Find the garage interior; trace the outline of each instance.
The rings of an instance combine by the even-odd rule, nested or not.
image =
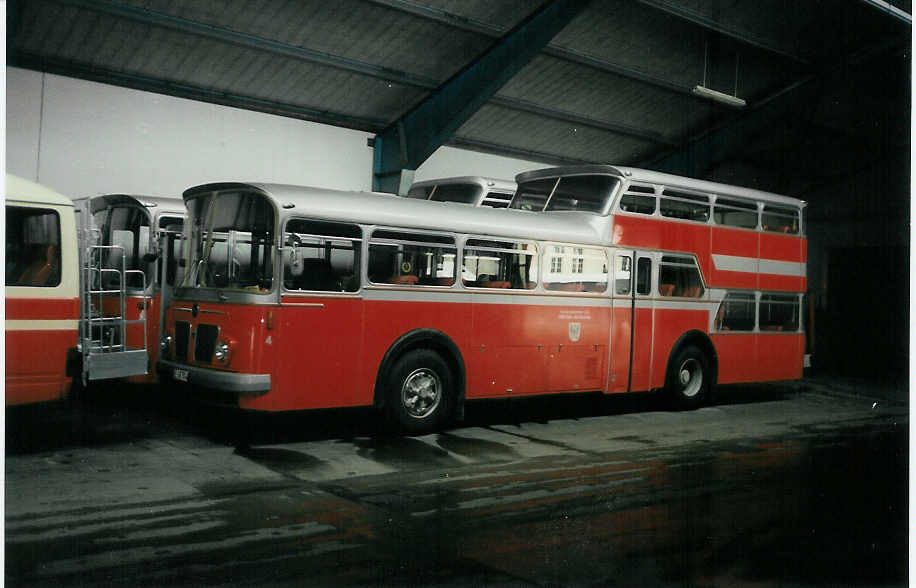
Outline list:
[[[331,182],[307,174],[321,143],[294,152],[294,160],[278,164],[299,134],[272,142],[268,118],[250,119],[234,139],[210,138],[194,129],[194,114],[173,111],[190,119],[156,151],[144,151],[143,136],[180,123],[163,118],[153,95],[266,114],[306,133],[359,132],[322,155],[323,167],[347,187],[395,192],[424,177],[424,161],[438,157],[437,175],[498,175],[510,179],[517,171],[552,165],[606,163],[646,168],[777,192],[808,201],[810,337],[815,372],[879,381],[906,395],[908,373],[911,31],[909,0],[844,2],[616,0],[574,1],[395,0],[287,1],[11,0],[7,5],[7,171],[47,184],[65,194],[121,191],[116,170],[144,170],[140,178],[171,176],[175,189],[208,180],[223,168],[259,180],[325,185]],[[197,156],[215,167],[181,168],[187,154],[180,132],[195,134]],[[104,100],[129,88],[129,106],[113,106]],[[76,79],[93,91],[59,89]],[[123,150],[116,137],[134,134]]]

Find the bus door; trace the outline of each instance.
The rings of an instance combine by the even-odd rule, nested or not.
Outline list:
[[[158,237],[159,245],[156,282],[159,290],[157,312],[154,323],[150,327],[151,335],[150,351],[157,358],[159,346],[158,342],[165,319],[165,311],[173,294],[175,286],[181,282],[184,274],[183,259],[183,246],[184,242],[182,237],[183,219],[171,217],[162,217],[159,221]],[[154,290],[154,305],[156,304]]]
[[[650,372],[653,326],[652,301],[650,297],[652,290],[652,270],[653,260],[649,254],[632,251],[618,251],[614,254],[614,280],[612,309],[613,315],[612,324],[611,383],[609,388],[611,392],[628,392],[648,389]]]

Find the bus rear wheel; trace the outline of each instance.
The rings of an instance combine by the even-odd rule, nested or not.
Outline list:
[[[404,354],[393,366],[388,384],[388,395],[386,405],[391,419],[402,432],[411,435],[420,435],[435,431],[446,423],[451,414],[454,404],[454,392],[453,376],[447,364],[439,354],[429,349],[415,349]]]
[[[666,388],[672,400],[679,409],[693,409],[702,406],[709,398],[712,379],[712,371],[706,356],[699,348],[692,346],[688,346],[681,349],[674,358],[670,365],[666,380]]]

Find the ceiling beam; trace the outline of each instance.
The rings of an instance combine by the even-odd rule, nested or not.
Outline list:
[[[705,98],[695,96],[692,86],[685,86],[634,68],[614,63],[577,51],[549,44],[541,53],[551,57],[628,79],[632,81],[689,97],[697,101],[708,102]],[[481,21],[458,16],[440,9],[418,4],[410,0],[364,0],[370,3],[413,15],[458,29],[483,35],[493,38],[499,38],[506,32],[503,28]]]
[[[198,22],[148,9],[118,4],[108,0],[51,0],[60,4],[72,6],[134,21],[143,24],[167,29],[277,55],[367,76],[397,84],[429,91],[436,89],[440,83],[436,79],[310,50],[221,27]],[[659,134],[618,123],[601,121],[573,113],[506,98],[497,97],[492,102],[504,107],[536,114],[574,124],[596,128],[661,144],[671,144]],[[441,11],[412,4],[403,0],[385,0],[382,4],[395,3],[404,11],[439,14]],[[328,122],[336,118],[325,111],[311,120]],[[301,109],[290,107],[291,116],[302,118]],[[280,112],[279,103],[271,106],[271,112]],[[245,98],[238,96],[231,101],[238,104]],[[151,78],[145,78],[144,87],[151,84]],[[361,121],[356,128],[365,129],[366,125]],[[336,119],[348,120],[344,114]],[[84,72],[76,77],[86,77]]]
[[[676,143],[657,132],[629,125],[600,120],[563,110],[544,107],[525,100],[500,96],[494,96],[486,104],[502,107],[564,122],[583,127],[588,127],[634,138],[657,144],[672,146],[676,145]]]
[[[227,106],[361,130],[374,133],[385,128],[386,121],[352,116],[229,93],[184,83],[179,83],[96,67],[65,60],[44,57],[20,52],[13,49],[7,52],[8,65],[33,70],[156,93]]]
[[[392,124],[376,137],[373,176],[373,189],[388,192],[403,192],[412,179],[412,172],[440,146],[450,139],[455,132],[513,76],[532,60],[555,35],[589,4],[589,0],[555,0],[545,3],[495,43],[477,59],[466,66]]]
[[[449,146],[501,156],[510,156],[551,165],[580,165],[602,163],[597,161],[583,160],[545,152],[535,151],[517,147],[483,141],[459,136],[455,136],[445,143]]]
[[[635,0],[645,6],[664,13],[686,22],[699,26],[715,33],[772,54],[777,55],[803,65],[809,65],[807,61],[792,53],[755,36],[752,33],[731,28],[714,19],[708,17],[679,3],[675,3],[664,0]]]
[[[908,25],[912,25],[912,15],[884,0],[862,0],[867,4],[880,11]]]
[[[144,8],[116,3],[109,0],[51,0],[59,4],[72,6],[126,19],[153,26],[269,53],[372,77],[378,79],[410,87],[429,89],[437,87],[438,82],[430,78],[388,68],[280,42],[267,39],[261,37]]]

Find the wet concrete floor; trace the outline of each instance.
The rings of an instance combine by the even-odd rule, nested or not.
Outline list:
[[[56,413],[7,413],[5,585],[175,585],[530,586],[766,586],[905,585],[907,581],[907,407],[804,386],[767,385],[732,388],[711,407],[691,412],[672,412],[655,396],[608,400],[585,397],[470,404],[467,422],[440,434],[404,439],[378,432],[373,414],[355,410],[250,421],[249,447],[233,447],[237,424],[206,408],[183,412],[169,396],[122,397],[117,392]],[[51,433],[38,438],[33,429],[42,422]]]

